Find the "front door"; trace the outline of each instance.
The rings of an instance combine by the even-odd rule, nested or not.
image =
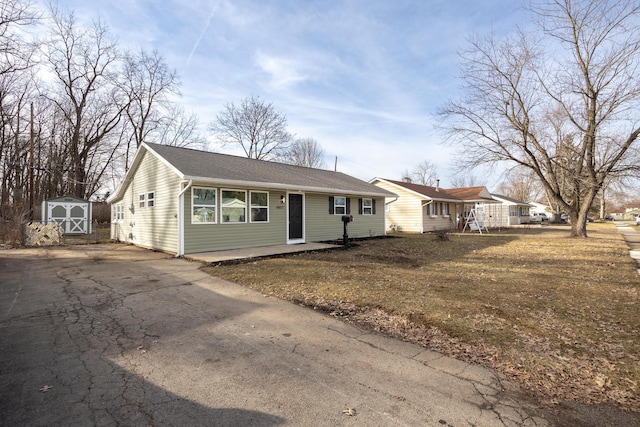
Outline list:
[[[291,243],[296,243],[302,241],[304,237],[303,226],[304,222],[303,213],[303,194],[288,194],[288,241]]]

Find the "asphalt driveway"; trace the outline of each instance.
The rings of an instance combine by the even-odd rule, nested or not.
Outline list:
[[[199,264],[127,245],[106,244],[61,248],[0,250],[0,425],[15,426],[174,426],[279,426],[550,426],[538,408],[507,381],[490,370],[451,359],[423,348],[364,331],[327,316],[209,276],[198,270]]]

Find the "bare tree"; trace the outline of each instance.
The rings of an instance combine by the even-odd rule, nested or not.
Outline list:
[[[286,163],[313,168],[324,168],[324,152],[322,148],[316,140],[312,138],[300,138],[295,140],[293,144],[289,148],[284,156],[284,160]]]
[[[29,68],[33,65],[31,59],[34,52],[34,46],[24,40],[21,36],[19,28],[23,28],[32,24],[39,18],[32,10],[30,3],[19,0],[4,0],[0,2],[0,74],[23,71]]]
[[[432,163],[426,160],[424,160],[418,164],[414,167],[409,175],[412,181],[426,186],[432,186],[436,184],[437,177],[437,173],[436,166]]]
[[[503,195],[517,200],[527,202],[537,201],[545,194],[539,180],[535,174],[528,168],[517,167],[508,171],[505,178],[501,184],[499,185],[498,192]]]
[[[279,158],[286,152],[293,137],[287,130],[286,116],[276,112],[272,104],[264,102],[259,97],[253,96],[243,99],[238,106],[233,103],[227,104],[223,110],[209,128],[214,132],[222,146],[231,145],[239,145],[244,151],[248,158],[261,159],[266,160]]]
[[[100,179],[104,173],[108,164],[114,157],[118,148],[110,138],[122,118],[122,113],[126,105],[124,95],[115,82],[115,73],[119,58],[116,42],[110,38],[107,29],[99,22],[94,23],[92,27],[85,29],[78,25],[73,14],[64,15],[53,9],[52,14],[52,32],[50,41],[44,46],[44,55],[55,80],[53,93],[47,92],[42,94],[54,104],[65,127],[62,135],[67,155],[66,179],[70,186],[70,192],[78,197],[88,198],[98,189]]]
[[[532,40],[522,31],[510,38],[499,41],[490,36],[470,41],[470,48],[462,53],[466,94],[461,100],[453,100],[440,112],[452,140],[462,145],[466,163],[470,166],[506,161],[530,169],[538,178],[548,197],[571,216],[571,236],[587,237],[586,220],[593,201],[609,176],[629,174],[638,170],[637,153],[634,144],[640,133],[638,125],[638,105],[640,98],[640,7],[636,1],[618,0],[613,2],[558,0],[546,0],[534,5],[531,10],[540,25],[539,39]],[[549,117],[556,117],[558,123],[549,122]]]

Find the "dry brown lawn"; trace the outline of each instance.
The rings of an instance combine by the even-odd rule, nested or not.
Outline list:
[[[242,264],[207,267],[209,273],[272,295],[324,311],[331,315],[433,349],[462,360],[478,363],[502,372],[547,403],[571,402],[597,404],[613,404],[632,411],[640,411],[640,314],[639,299],[640,277],[621,236],[612,223],[589,224],[589,239],[570,239],[567,226],[548,226],[479,234],[449,234],[447,242],[434,235],[402,235],[359,241],[346,249],[259,260]]]

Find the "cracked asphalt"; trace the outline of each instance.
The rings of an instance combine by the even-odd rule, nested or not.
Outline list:
[[[122,244],[105,244],[86,246],[0,250],[0,426],[254,426],[550,426],[542,410],[505,379],[487,369],[448,358],[424,348],[365,331],[309,309],[263,295],[198,271],[201,264]]]

